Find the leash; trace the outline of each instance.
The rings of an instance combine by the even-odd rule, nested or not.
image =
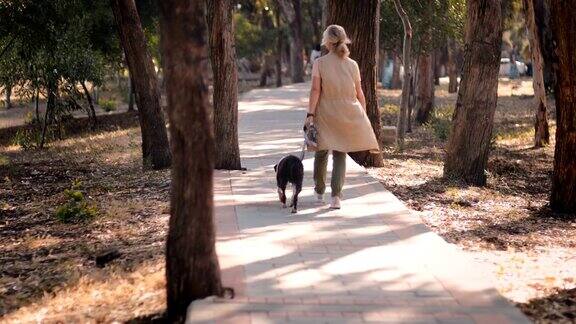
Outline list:
[[[302,162],[305,156],[306,148],[306,140],[304,140],[302,145],[301,156],[300,154],[300,159]]]

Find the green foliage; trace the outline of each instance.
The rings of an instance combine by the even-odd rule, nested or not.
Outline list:
[[[20,147],[25,150],[35,149],[39,146],[41,139],[41,131],[35,127],[30,128],[23,128],[18,130],[12,139],[12,144]]]
[[[24,124],[27,125],[33,125],[38,124],[38,120],[33,112],[27,112],[24,116]]]
[[[22,98],[32,99],[38,91],[45,97],[49,98],[47,106],[49,123],[64,121],[71,111],[81,108],[77,103],[81,98],[81,94],[76,89],[77,83],[87,81],[99,86],[103,81],[104,76],[111,67],[120,65],[122,61],[116,36],[112,13],[109,5],[102,1],[68,0],[36,0],[34,1],[0,1],[0,84],[14,86],[18,89],[18,95]],[[34,142],[35,132],[22,132],[17,137],[17,141],[25,146]]]
[[[235,26],[235,41],[237,56],[248,58],[260,57],[263,53],[267,53],[272,51],[274,44],[275,30],[265,30],[256,22],[251,21],[244,15],[240,13],[235,13],[233,17]]]
[[[446,141],[448,138],[450,133],[452,122],[452,117],[454,109],[450,106],[443,106],[435,108],[429,121],[423,126],[432,131],[436,138],[442,141]]]
[[[459,42],[463,42],[463,35],[466,10],[466,2],[463,0],[433,0],[429,1],[413,0],[402,0],[402,4],[410,20],[413,31],[413,36],[412,45],[414,54],[424,52],[441,47],[446,43],[447,38],[452,38]],[[380,40],[381,47],[387,50],[401,50],[404,32],[402,23],[396,11],[394,4],[392,0],[386,0],[381,3]]]
[[[98,215],[98,211],[96,207],[88,202],[80,189],[81,185],[80,181],[74,181],[70,189],[65,189],[64,194],[67,200],[64,204],[57,209],[54,216],[63,223],[79,223],[93,218]]]
[[[103,99],[100,99],[98,103],[98,104],[104,111],[108,112],[115,111],[117,108],[117,104],[115,100],[111,99],[107,100]]]

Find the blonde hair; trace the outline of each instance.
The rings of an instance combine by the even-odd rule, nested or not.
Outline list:
[[[335,52],[338,56],[343,57],[348,56],[350,52],[347,45],[351,43],[350,39],[347,36],[345,31],[343,27],[338,25],[331,25],[326,28],[323,34],[323,36],[321,44],[326,47],[330,51]]]

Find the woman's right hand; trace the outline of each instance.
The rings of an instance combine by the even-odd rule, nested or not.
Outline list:
[[[314,117],[312,116],[308,116],[305,120],[305,124],[308,125],[310,125],[314,123]]]

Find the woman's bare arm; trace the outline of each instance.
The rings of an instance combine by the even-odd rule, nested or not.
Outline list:
[[[365,111],[366,109],[366,101],[364,93],[362,89],[361,82],[360,80],[357,80],[355,83],[357,98],[361,104],[364,109]]]
[[[319,100],[321,89],[321,78],[319,77],[314,76],[313,78],[312,76],[312,84],[310,93],[309,102],[308,113],[313,114],[315,114],[317,105]]]

